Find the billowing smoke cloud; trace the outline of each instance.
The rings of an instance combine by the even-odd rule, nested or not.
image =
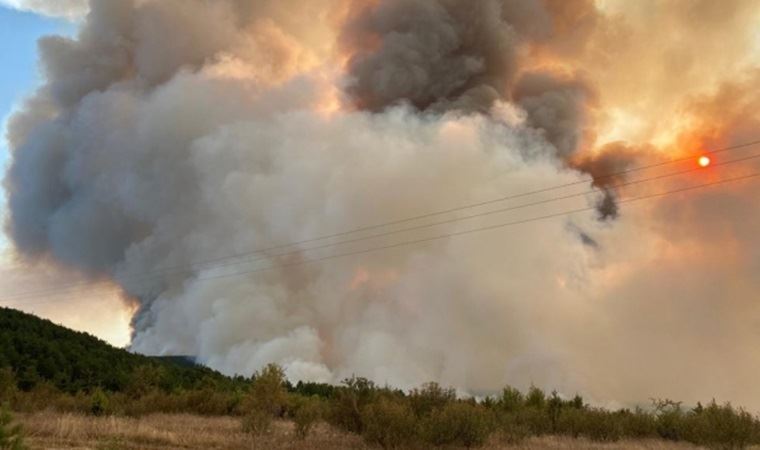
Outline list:
[[[420,109],[447,110],[453,108],[487,111],[496,100],[506,96],[510,82],[517,69],[516,50],[518,35],[504,16],[502,2],[490,0],[472,3],[449,1],[391,0],[370,5],[350,23],[342,40],[350,50],[348,91],[359,108],[377,111],[402,102],[410,103]]]
[[[583,48],[577,36],[586,36],[598,19],[593,4],[587,1],[558,2],[499,0],[468,2],[453,0],[392,0],[369,4],[354,15],[341,38],[349,53],[347,91],[356,108],[377,112],[401,104],[409,104],[422,111],[437,113],[455,111],[487,113],[496,101],[514,101],[527,115],[527,125],[538,131],[553,145],[556,156],[569,164],[577,152],[593,147],[596,93],[580,75],[531,67],[525,54],[539,51],[550,54],[579,54]],[[614,191],[609,190],[599,205],[602,218],[615,217]],[[575,167],[598,177],[595,163]],[[605,179],[598,178],[596,185],[605,186]]]
[[[660,131],[621,130],[620,120],[633,112],[602,81],[622,81],[605,35],[618,23],[636,30],[640,20],[611,2],[599,8],[591,1],[400,1],[264,1],[136,0],[94,3],[77,39],[46,38],[39,45],[46,83],[8,124],[13,161],[5,179],[11,213],[7,228],[18,252],[30,261],[53,261],[94,280],[110,280],[138,303],[132,349],[150,354],[196,354],[201,361],[228,373],[250,373],[268,362],[280,362],[292,378],[336,381],[353,373],[406,388],[432,379],[470,391],[492,390],[506,383],[525,388],[531,383],[571,394],[578,391],[600,402],[630,402],[655,397],[730,399],[760,409],[752,377],[760,368],[753,304],[760,264],[749,185],[690,193],[629,207],[615,221],[601,222],[593,212],[401,247],[398,243],[600,205],[605,218],[618,215],[613,196],[629,197],[683,187],[688,177],[620,188],[621,178],[600,176],[658,160],[669,149],[678,157],[695,150],[670,143],[728,144],[747,137],[757,117],[757,96],[745,96],[754,81],[700,77],[667,102],[674,114],[670,141]],[[517,193],[584,180],[587,173],[597,175],[595,193],[522,209],[320,249],[335,238],[232,259],[221,258]],[[312,263],[308,261],[383,246],[395,248]],[[524,200],[539,200],[589,189],[581,186]],[[663,13],[674,22],[686,12],[665,5]],[[683,34],[702,32],[692,22],[678,23]],[[732,173],[716,166],[713,177]],[[653,102],[641,87],[642,102]]]

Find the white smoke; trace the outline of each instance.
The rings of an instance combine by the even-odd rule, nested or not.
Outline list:
[[[335,43],[347,35],[333,29],[350,2],[323,0],[311,8],[292,9],[297,2],[165,1],[95,2],[78,39],[50,38],[40,43],[47,84],[9,124],[14,160],[5,180],[12,215],[7,226],[18,251],[30,259],[51,259],[95,279],[110,278],[141,305],[134,319],[133,349],[144,353],[197,355],[201,361],[227,373],[249,374],[270,362],[282,363],[291,378],[334,382],[353,373],[406,389],[432,379],[469,391],[493,390],[507,383],[523,388],[531,384],[623,403],[666,395],[689,401],[713,397],[760,407],[751,375],[760,369],[754,325],[760,313],[753,305],[759,286],[760,251],[750,223],[756,215],[741,203],[752,197],[750,186],[681,196],[630,207],[616,223],[600,223],[593,212],[308,264],[306,260],[596,205],[601,192],[558,203],[315,251],[307,251],[229,267],[195,266],[189,274],[172,268],[517,193],[582,180],[585,176],[566,165],[587,134],[582,86],[574,81],[529,74],[517,84],[515,103],[505,91],[476,108],[444,108],[425,113],[420,106],[463,99],[446,86],[416,102],[390,96],[367,111],[356,108],[356,78],[346,80]],[[379,65],[373,54],[354,60],[366,75]],[[464,77],[468,102],[475,77]],[[537,3],[510,1],[501,6],[515,8]],[[359,79],[362,92],[378,87]],[[500,36],[511,28],[506,21],[498,27]],[[431,74],[439,67],[423,58]]]

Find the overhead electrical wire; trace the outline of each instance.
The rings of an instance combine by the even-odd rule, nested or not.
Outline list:
[[[160,276],[181,269],[202,268],[206,265],[214,264],[218,262],[249,257],[255,254],[264,253],[289,247],[295,246],[375,229],[388,226],[396,225],[487,205],[505,201],[529,196],[574,186],[591,183],[632,173],[693,160],[694,156],[689,156],[636,167],[568,183],[556,185],[536,190],[513,194],[493,199],[409,217],[347,230],[340,232],[309,238],[302,240],[244,252],[160,269],[152,272],[150,276]],[[707,149],[702,152],[709,155],[718,154],[750,147],[760,144],[760,139],[715,149]],[[127,278],[134,275],[126,274]]]
[[[477,218],[518,210],[540,205],[596,194],[599,190],[592,190],[579,193],[546,199],[439,221],[378,233],[312,247],[294,249],[283,253],[271,254],[271,250],[292,247],[308,242],[316,242],[319,238],[312,239],[251,252],[245,260],[242,256],[235,257],[233,261],[210,265],[210,264],[199,265],[198,262],[176,267],[173,271],[166,269],[134,275],[128,274],[120,278],[121,282],[147,281],[164,276],[171,276],[191,274],[197,269],[212,269],[253,263],[280,257],[286,256],[369,240]],[[13,300],[49,294],[61,294],[83,286],[91,286],[92,282],[79,282],[60,285],[28,293],[19,293],[4,297],[3,300]],[[606,189],[616,189],[674,177],[707,169],[698,167],[676,172],[605,186]],[[749,156],[712,164],[711,168],[716,168],[760,158],[760,153]],[[261,253],[266,255],[256,258],[250,258]],[[345,232],[334,236],[346,235],[352,232]],[[221,257],[217,261],[225,261]]]
[[[242,276],[255,273],[319,262],[334,259],[365,254],[385,250],[443,240],[449,238],[508,227],[586,212],[595,211],[596,207],[585,207],[534,217],[464,230],[446,233],[430,237],[404,241],[392,244],[336,254],[315,258],[308,258],[293,263],[277,264],[266,267],[230,273],[196,277],[194,281],[203,281]],[[750,174],[667,191],[619,200],[620,204],[625,204],[663,197],[729,183],[748,180],[760,177],[760,172]],[[30,305],[48,303],[52,300],[30,303],[26,302],[22,305]],[[16,304],[5,304],[12,307]]]
[[[586,178],[578,181],[556,185],[536,190],[519,193],[474,203],[459,206],[377,224],[364,226],[343,231],[309,238],[293,242],[281,244],[240,253],[191,263],[193,267],[201,266],[231,259],[245,258],[254,254],[263,253],[288,247],[300,245],[380,228],[388,226],[397,225],[414,221],[511,200],[570,187],[596,182],[637,172],[693,160],[695,156],[689,156],[636,167],[620,171],[607,173],[600,176]],[[704,153],[711,155],[748,148],[760,144],[760,139],[743,143],[711,150],[705,150]],[[183,265],[166,268],[161,270],[170,271],[179,268],[185,268],[189,265]],[[713,164],[714,168],[719,164]]]
[[[598,183],[602,180],[610,179],[637,172],[694,160],[694,155],[685,157],[649,164],[609,173],[594,177],[587,177],[578,181],[556,185],[531,191],[508,195],[497,198],[436,211],[414,216],[371,225],[364,226],[330,234],[322,235],[288,243],[279,244],[269,247],[256,249],[236,254],[223,256],[180,265],[167,267],[154,272],[158,276],[178,269],[197,268],[223,261],[248,257],[254,254],[263,253],[288,247],[301,245],[342,236],[405,223],[501,202],[589,183]],[[706,149],[701,152],[707,155],[713,155],[748,148],[760,144],[760,139],[715,149]]]

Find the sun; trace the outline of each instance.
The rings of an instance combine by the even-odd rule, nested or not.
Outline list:
[[[698,158],[698,162],[699,166],[704,168],[708,167],[711,163],[711,161],[710,157],[706,156],[702,156]]]

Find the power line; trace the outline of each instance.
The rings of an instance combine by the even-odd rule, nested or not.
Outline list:
[[[438,241],[445,239],[524,224],[577,214],[595,210],[595,207],[586,207],[519,220],[454,232],[447,233],[431,237],[404,241],[388,245],[324,256],[317,258],[305,259],[297,262],[277,265],[249,270],[196,278],[196,281],[204,281],[236,277],[256,273],[315,263],[328,260],[371,253],[386,250]],[[760,177],[760,172],[751,174],[692,186],[663,192],[620,200],[619,203],[626,204],[648,200],[706,188]],[[31,303],[23,303],[20,305],[30,305],[48,303],[54,300]],[[5,304],[10,307],[19,303]]]
[[[492,204],[575,186],[618,177],[637,172],[693,160],[694,156],[690,156],[636,167],[620,171],[612,172],[595,177],[585,178],[579,181],[561,184],[522,193],[506,195],[502,197],[431,212],[419,215],[351,229],[339,232],[317,236],[293,242],[280,244],[269,247],[256,249],[240,253],[197,261],[187,264],[172,266],[154,271],[152,276],[159,276],[179,270],[197,268],[202,268],[208,265],[213,265],[218,262],[244,258],[257,254],[310,243],[389,226],[401,224]],[[760,144],[760,139],[711,150],[703,150],[707,154],[717,154],[747,148]],[[131,277],[132,273],[125,276]]]
[[[325,244],[308,248],[301,248],[277,254],[266,254],[262,257],[242,259],[242,257],[226,263],[211,265],[207,268],[212,269],[254,263],[273,258],[300,254],[304,252],[319,250],[341,245],[345,245],[417,230],[508,212],[569,199],[588,196],[599,192],[594,190],[532,202],[435,222],[413,226]],[[198,263],[191,263],[175,271],[162,270],[155,272],[146,272],[141,275],[122,278],[121,282],[147,280],[168,275],[182,275],[191,274]],[[29,293],[20,293],[6,297],[7,300],[13,300],[39,296],[50,293],[55,294],[72,290],[82,286],[89,287],[90,283],[81,282],[65,285],[61,285]],[[606,188],[620,188],[678,176],[707,169],[699,167],[642,179],[610,185]],[[712,167],[716,168],[760,158],[760,154],[714,163]],[[271,247],[267,250],[290,247],[299,244],[295,243],[276,247]],[[265,250],[261,250],[250,254],[252,256]]]
[[[637,167],[621,171],[608,173],[597,177],[586,178],[582,180],[525,192],[465,205],[386,222],[347,230],[340,232],[313,237],[302,240],[249,251],[217,258],[209,259],[192,263],[192,267],[215,263],[223,260],[244,258],[251,255],[309,243],[394,225],[401,224],[423,219],[497,203],[561,189],[618,177],[636,172],[692,160],[694,156],[686,157]],[[746,148],[760,144],[760,140],[757,140],[704,152],[711,154],[717,154]],[[161,269],[169,271],[188,267],[188,265],[183,265]]]
[[[260,272],[312,263],[338,258],[358,255],[424,243],[486,231],[535,222],[554,218],[567,216],[584,212],[594,211],[596,207],[587,207],[520,220],[486,226],[455,232],[448,233],[432,237],[406,241],[394,244],[362,250],[338,254],[291,263],[252,270],[214,276],[197,278],[197,280],[209,280],[240,276],[252,273]],[[669,191],[621,200],[619,203],[632,203],[705,188],[760,177],[760,172],[752,174]]]

